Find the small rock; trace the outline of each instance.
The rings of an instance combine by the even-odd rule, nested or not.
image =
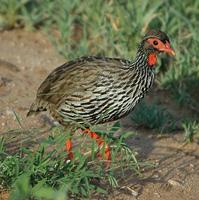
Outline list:
[[[7,108],[5,113],[6,113],[7,116],[14,116],[13,111],[8,108]]]
[[[168,182],[170,185],[179,187],[183,187],[182,183],[179,182],[175,180],[169,179]]]
[[[158,192],[154,192],[154,193],[159,199],[161,196]]]
[[[160,178],[159,174],[154,174],[152,177],[155,179],[159,179]]]
[[[188,165],[192,168],[194,168],[194,165],[192,164]]]
[[[135,197],[139,196],[138,195],[138,192],[134,190],[128,186],[124,186],[120,188],[124,190],[125,190],[129,192],[130,192],[131,195]]]

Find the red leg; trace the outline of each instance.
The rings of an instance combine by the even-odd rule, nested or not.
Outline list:
[[[107,160],[111,160],[111,152],[110,147],[106,144],[105,143],[105,142],[102,138],[102,137],[97,134],[98,133],[93,132],[89,129],[86,129],[82,131],[84,134],[88,134],[91,138],[95,139],[98,146],[101,147],[104,145],[105,145],[104,158]],[[102,159],[103,157],[103,156],[99,154],[99,158]]]
[[[67,139],[65,144],[66,150],[68,154],[68,159],[71,160],[72,160],[74,156],[72,150],[72,144],[71,139]]]

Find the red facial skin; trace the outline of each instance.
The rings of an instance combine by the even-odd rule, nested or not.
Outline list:
[[[166,43],[163,43],[162,41],[155,37],[147,39],[148,44],[153,46],[155,48],[160,52],[164,52],[167,53],[172,56],[175,56],[175,52],[170,46],[170,44],[167,40]],[[148,59],[148,64],[151,66],[155,65],[157,62],[157,53],[154,52],[154,53],[149,54]]]
[[[175,56],[175,52],[170,46],[170,44],[167,40],[166,43],[164,43],[160,40],[159,39],[154,37],[155,38],[151,38],[147,39],[147,42],[155,48],[159,50],[160,52],[164,52],[169,54],[170,55]]]

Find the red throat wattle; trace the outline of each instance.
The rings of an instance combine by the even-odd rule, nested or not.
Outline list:
[[[156,64],[157,62],[157,55],[155,53],[151,53],[148,55],[148,59],[147,59],[149,66],[152,66]]]

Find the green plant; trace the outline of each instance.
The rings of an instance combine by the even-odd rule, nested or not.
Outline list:
[[[185,141],[188,142],[193,142],[194,138],[195,135],[199,133],[199,123],[196,121],[187,121],[183,123],[182,122],[182,126],[184,129],[184,133]]]
[[[22,7],[23,7],[26,2],[26,1],[27,0],[23,1],[22,0],[18,2],[15,0],[8,0],[10,1],[5,0],[1,0],[0,13],[0,29],[9,29],[14,27],[20,24],[20,11]]]
[[[40,181],[34,186],[32,187],[30,183],[30,180],[31,178],[29,173],[25,173],[18,177],[13,186],[14,189],[12,191],[10,195],[10,199],[17,200],[25,200],[34,198],[35,199],[61,200],[65,200],[67,199],[66,192],[63,186],[60,190],[56,190],[51,187],[47,186],[45,182],[45,179]]]
[[[55,199],[55,196],[60,195],[60,199],[67,197],[89,197],[94,191],[98,193],[107,193],[107,189],[105,190],[102,186],[101,182],[109,187],[117,187],[118,185],[117,179],[120,178],[115,175],[118,170],[123,172],[120,176],[124,176],[124,173],[127,168],[132,170],[135,173],[139,173],[139,163],[136,159],[132,150],[130,150],[125,144],[123,140],[130,136],[129,133],[123,133],[121,137],[115,139],[112,134],[111,138],[105,137],[105,132],[101,130],[101,133],[109,143],[113,143],[112,148],[112,161],[108,169],[106,166],[106,161],[100,160],[96,158],[96,150],[97,146],[94,141],[90,145],[86,145],[88,142],[88,138],[82,135],[78,136],[81,142],[74,150],[75,159],[71,161],[66,161],[67,156],[65,151],[63,151],[64,143],[65,140],[68,136],[63,131],[61,127],[55,127],[52,131],[51,137],[41,143],[37,150],[31,150],[22,146],[19,152],[13,155],[7,154],[2,144],[0,154],[4,156],[0,156],[0,185],[5,188],[12,189],[10,198],[13,199],[41,198],[48,199]],[[110,132],[114,131],[121,127],[117,124],[109,130]],[[103,147],[101,151],[103,152]]]
[[[131,114],[130,116],[133,122],[135,122],[137,125],[142,126],[146,128],[163,130],[169,126],[171,128],[173,124],[174,126],[173,120],[174,120],[171,114],[163,108],[154,103],[150,104],[148,104],[144,101],[142,101],[134,110]]]

